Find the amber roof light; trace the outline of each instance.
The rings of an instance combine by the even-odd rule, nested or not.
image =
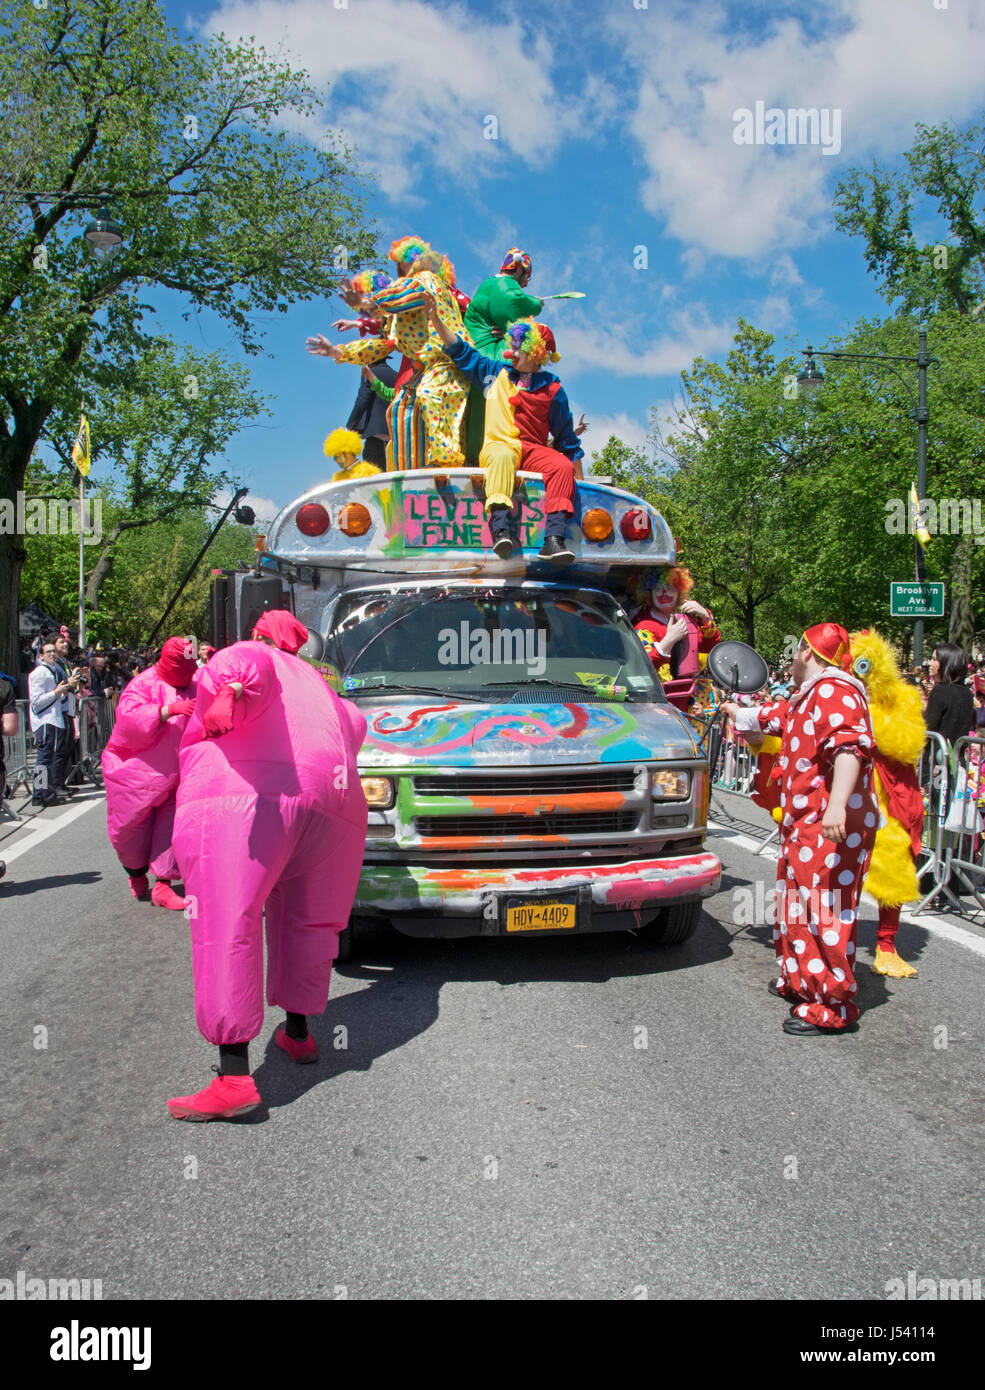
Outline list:
[[[611,537],[613,530],[613,523],[612,518],[608,511],[603,508],[593,508],[586,512],[582,519],[582,530],[587,540],[594,541],[603,541]]]

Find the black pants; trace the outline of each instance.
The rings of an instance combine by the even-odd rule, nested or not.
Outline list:
[[[47,805],[52,803],[56,797],[57,775],[57,759],[64,740],[64,731],[51,724],[43,724],[35,732],[36,758],[34,775],[33,798]]]
[[[365,461],[376,466],[385,471],[386,467],[386,457],[385,453],[386,441],[380,437],[370,436],[364,438],[363,457]]]
[[[74,722],[70,716],[63,714],[65,722],[63,729],[59,733],[59,739],[56,745],[55,785],[57,790],[65,794],[66,780],[70,768],[74,766],[76,760],[75,751],[77,741],[75,737]]]

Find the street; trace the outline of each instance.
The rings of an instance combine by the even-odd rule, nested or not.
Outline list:
[[[321,1057],[313,1067],[295,1067],[271,1042],[282,1016],[271,1008],[250,1055],[265,1106],[241,1122],[192,1125],[169,1118],[165,1100],[207,1084],[215,1054],[198,1034],[193,1016],[188,925],[184,915],[134,903],[106,838],[104,796],[89,788],[72,804],[18,827],[0,824],[0,854],[10,865],[1,889],[3,1051],[8,1068],[3,1124],[3,1276],[101,1279],[103,1298],[598,1299],[884,1299],[891,1280],[985,1277],[981,1192],[985,931],[963,922],[951,936],[903,920],[898,950],[920,970],[914,982],[874,977],[875,905],[864,901],[859,936],[860,1031],[843,1037],[793,1038],[780,1031],[786,1007],[765,988],[774,974],[769,925],[737,923],[736,889],[773,881],[774,863],[724,827],[707,839],[726,866],[722,892],[708,901],[698,932],[683,948],[651,947],[628,935],[420,942],[388,934],[363,961],[337,967],[327,1014],[312,1022]]]

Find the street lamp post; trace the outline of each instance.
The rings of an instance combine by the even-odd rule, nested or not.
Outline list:
[[[798,388],[809,399],[813,399],[824,382],[823,374],[819,370],[814,359],[820,357],[850,361],[867,361],[883,364],[901,381],[913,404],[910,414],[917,424],[917,488],[918,502],[923,500],[926,491],[927,433],[929,414],[927,399],[927,369],[931,364],[939,365],[939,359],[934,358],[927,352],[927,332],[920,329],[918,337],[918,355],[911,356],[815,350],[810,344],[803,350],[807,360],[804,370],[797,377]],[[900,362],[918,366],[918,389],[915,401],[912,388],[891,363]],[[922,617],[914,620],[914,664],[923,665],[924,623]],[[915,534],[915,576],[918,582],[925,581],[926,573],[922,549]]]

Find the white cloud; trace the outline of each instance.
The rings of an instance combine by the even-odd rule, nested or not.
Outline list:
[[[770,283],[779,286],[799,286],[803,284],[803,279],[790,253],[782,252],[773,259],[770,276]]]
[[[645,423],[624,413],[609,415],[596,415],[586,412],[588,429],[581,438],[582,446],[585,452],[586,468],[594,452],[600,451],[605,445],[611,435],[615,435],[624,443],[632,447],[645,449],[647,441],[647,428]]]
[[[754,305],[746,316],[757,327],[777,336],[794,326],[795,319],[789,299],[785,296],[773,294],[765,297]]]
[[[526,25],[517,15],[487,19],[457,3],[438,8],[421,0],[357,0],[340,10],[322,0],[226,0],[209,18],[207,31],[259,43],[306,68],[317,88],[347,77],[354,87],[343,107],[334,91],[323,120],[341,129],[389,196],[407,201],[418,194],[423,156],[431,169],[465,178],[479,164],[487,174],[519,161],[536,168],[548,163],[567,134],[579,128],[586,100],[560,99],[550,79],[551,44],[541,24]],[[490,117],[497,121],[496,138],[489,139]]]
[[[669,333],[655,340],[646,340],[647,325],[643,322],[607,321],[601,335],[598,327],[566,327],[558,337],[561,362],[558,369],[564,379],[586,370],[604,371],[614,376],[642,376],[657,377],[678,374],[698,356],[707,357],[726,348],[731,343],[733,328],[723,320],[713,321],[690,310],[681,314]]]
[[[914,122],[968,119],[980,105],[981,75],[985,61],[985,12],[957,6],[942,11],[928,2],[888,6],[885,0],[834,0],[824,9],[825,36],[810,37],[797,19],[787,16],[766,17],[754,35],[729,28],[726,7],[688,5],[643,23],[640,14],[623,12],[610,18],[609,27],[625,44],[627,61],[639,70],[639,98],[629,122],[648,166],[641,193],[645,207],[685,244],[684,265],[693,271],[699,252],[758,261],[774,250],[810,242],[832,229],[829,182],[872,157],[892,157],[912,142]],[[735,145],[733,117],[740,108],[754,109],[756,101],[783,108],[829,108],[841,111],[841,154],[826,157],[819,146],[782,147]]]

